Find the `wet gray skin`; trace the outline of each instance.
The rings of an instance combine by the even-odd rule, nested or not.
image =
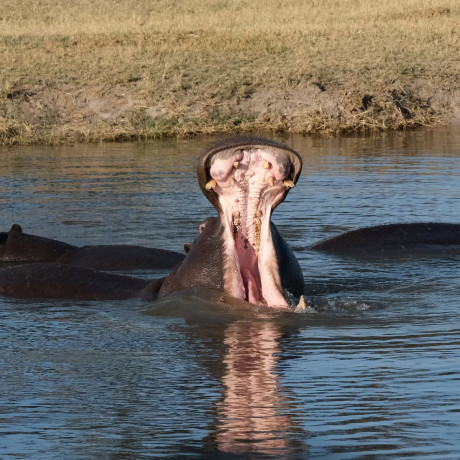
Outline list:
[[[23,233],[20,225],[14,224],[8,233],[0,233],[0,260],[5,266],[0,269],[0,295],[22,298],[55,298],[97,300],[119,300],[140,297],[146,300],[156,300],[158,290],[164,279],[147,280],[100,271],[105,270],[157,269],[172,268],[184,259],[184,255],[166,250],[128,245],[112,245],[90,246],[80,248],[55,240]]]
[[[168,276],[158,295],[162,298],[176,291],[196,286],[220,290],[235,297],[259,305],[282,308],[292,306],[293,300],[303,294],[303,276],[296,258],[271,221],[271,213],[285,198],[290,189],[294,187],[300,175],[302,162],[297,153],[288,147],[266,139],[240,137],[222,141],[212,146],[198,161],[197,174],[200,188],[219,213],[219,218],[207,218],[200,226],[198,237],[188,249],[187,259]]]
[[[199,225],[199,234],[195,241],[189,245],[187,257],[183,263],[177,266],[165,280],[159,292],[159,298],[168,296],[174,292],[195,287],[201,287],[226,292],[224,278],[224,243],[223,238],[224,228],[219,218],[215,217],[209,217]],[[271,223],[272,234],[277,256],[276,263],[279,269],[283,289],[297,299],[304,293],[303,276],[298,261],[286,242],[279,233],[275,225]]]
[[[184,255],[176,252],[167,250],[133,245],[101,245],[78,247],[61,241],[24,233],[20,225],[14,223],[9,232],[0,232],[0,262],[10,263],[54,262],[101,270],[165,269],[172,268],[184,260]]]
[[[61,256],[76,248],[76,246],[48,238],[28,234],[23,232],[21,226],[17,224],[13,224],[9,232],[0,232],[0,261],[5,262],[27,262],[54,261]]]
[[[99,245],[95,246],[85,246],[68,252],[56,260],[56,263],[76,265],[81,267],[92,268],[98,270],[112,270],[117,271],[147,269],[171,269],[184,260],[185,255],[173,251],[155,248],[149,248],[141,246],[131,245]]]
[[[47,298],[97,300],[120,300],[138,297],[148,300],[156,299],[158,289],[164,279],[149,281],[137,278],[80,267],[54,263],[33,263],[8,267],[0,269],[0,294],[5,296],[21,298]]]
[[[444,251],[460,250],[460,224],[431,222],[432,223],[400,223],[381,225],[353,230],[319,242],[311,246],[312,249],[333,254],[355,256],[362,256],[379,253],[389,255],[397,255],[412,254],[423,251],[433,254]]]

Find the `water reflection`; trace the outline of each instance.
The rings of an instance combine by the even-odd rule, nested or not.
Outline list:
[[[224,334],[224,341],[226,352],[223,359],[224,373],[222,377],[223,397],[217,408],[217,423],[215,440],[217,449],[222,452],[241,454],[255,453],[266,456],[284,456],[302,447],[300,442],[296,444],[292,438],[292,431],[298,436],[301,430],[295,424],[292,417],[292,401],[284,394],[279,382],[277,371],[280,350],[279,341],[282,334],[278,326],[271,322],[255,323],[237,322],[228,326]]]
[[[194,288],[178,292],[149,306],[144,312],[159,319],[179,317],[184,319],[188,325],[180,329],[187,338],[187,343],[201,344],[197,350],[197,359],[219,383],[221,390],[220,396],[213,404],[213,421],[210,434],[203,441],[207,452],[236,455],[283,458],[302,457],[307,451],[306,440],[309,434],[304,430],[305,414],[300,408],[302,403],[282,384],[283,377],[279,367],[286,355],[283,345],[312,321],[306,316],[267,309],[256,310],[247,302],[204,289]]]

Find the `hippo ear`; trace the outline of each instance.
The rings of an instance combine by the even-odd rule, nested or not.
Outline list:
[[[188,242],[184,244],[184,250],[186,254],[188,254],[192,245],[192,243],[190,242]]]
[[[22,228],[19,224],[13,224],[9,232],[12,232],[23,233]]]

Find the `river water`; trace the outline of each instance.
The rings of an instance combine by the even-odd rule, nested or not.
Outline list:
[[[233,458],[307,458],[316,459],[399,458],[460,458],[460,254],[452,252],[357,259],[320,254],[308,249],[309,244],[353,228],[384,223],[427,221],[459,222],[460,218],[460,126],[368,137],[317,138],[277,137],[300,152],[305,164],[299,183],[272,217],[298,257],[304,273],[309,311],[302,315],[253,316],[221,320],[200,296],[170,300],[160,314],[140,300],[112,302],[0,299],[0,458],[48,459]],[[130,243],[181,251],[184,243],[193,239],[201,220],[216,213],[198,189],[195,177],[195,160],[212,138],[161,142],[57,147],[1,148],[0,153],[0,231],[18,222],[26,232],[63,240],[76,245]],[[160,277],[163,272],[139,272],[137,276]]]

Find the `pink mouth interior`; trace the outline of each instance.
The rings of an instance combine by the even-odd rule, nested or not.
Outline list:
[[[295,186],[291,180],[291,163],[287,154],[281,149],[269,146],[255,146],[236,149],[228,149],[217,153],[212,157],[210,172],[211,179],[206,186],[216,192],[221,208],[221,219],[225,227],[225,244],[228,263],[226,267],[226,282],[232,295],[249,301],[256,304],[280,307],[289,307],[283,295],[276,253],[271,235],[270,220],[273,207],[282,200],[287,189]]]

